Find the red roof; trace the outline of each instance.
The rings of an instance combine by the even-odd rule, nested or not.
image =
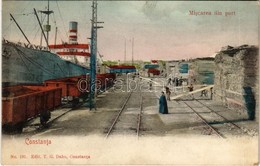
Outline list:
[[[116,65],[112,66],[107,66],[114,69],[135,69],[135,66],[129,66],[119,65]]]
[[[77,30],[72,29],[72,30],[69,31],[71,32],[75,32],[76,34]]]
[[[160,73],[160,71],[158,69],[150,68],[148,69],[148,73],[153,73],[155,75],[159,75]]]

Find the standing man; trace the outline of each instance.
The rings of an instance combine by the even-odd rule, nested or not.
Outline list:
[[[205,96],[206,97],[208,93],[208,91],[206,89],[201,91],[201,96],[200,94],[201,97]],[[202,88],[206,87],[207,85],[203,82]]]
[[[190,92],[194,91],[193,90],[193,84],[190,84],[190,86],[188,88]],[[193,100],[194,98],[194,96],[195,95],[191,94],[192,98]]]
[[[168,78],[168,81],[167,85],[171,85],[171,80],[172,82],[171,78]]]
[[[179,86],[182,86],[183,80],[182,75],[179,80]]]
[[[149,83],[149,90],[152,90],[152,80],[150,80]]]
[[[176,78],[175,76],[172,80],[172,85],[175,85]]]
[[[179,85],[179,78],[177,76],[175,81],[177,81],[175,83],[177,88]]]
[[[165,87],[166,89],[166,97],[169,102],[170,100],[170,98],[171,92],[169,88],[170,87]]]
[[[166,98],[164,94],[164,93],[163,91],[159,100],[159,113],[166,114],[168,114],[168,108]]]

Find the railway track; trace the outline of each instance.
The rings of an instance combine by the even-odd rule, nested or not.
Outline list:
[[[59,111],[62,113],[60,113],[53,118],[52,118],[48,121],[47,122],[45,126],[41,125],[37,122],[39,120],[37,119],[33,119],[34,121],[31,125],[29,121],[28,123],[30,124],[26,125],[26,126],[24,130],[33,130],[30,132],[23,132],[23,134],[28,135],[36,135],[48,129],[48,125],[49,126],[57,120],[73,110],[76,109],[84,104],[85,100],[84,102],[81,102],[76,105],[72,107],[71,106],[72,103],[68,103],[63,105],[58,109],[55,111]],[[50,116],[54,116],[55,110],[51,112],[53,114]],[[31,128],[33,129],[30,129]]]
[[[236,124],[232,122],[228,119],[218,113],[200,101],[198,100],[193,100],[195,101],[202,105],[203,106],[198,108],[204,108],[203,107],[207,108],[210,112],[211,113],[215,114],[216,116],[221,118],[221,119],[225,121],[224,124],[229,124],[227,125],[232,128],[229,129],[229,131],[234,128],[236,128],[241,131],[249,135],[250,136],[254,136],[247,131],[249,130],[246,130]],[[214,132],[218,137],[223,138],[227,138],[209,123],[211,122],[209,122],[198,113],[200,112],[198,112],[187,103],[188,102],[182,101],[200,118],[200,120],[207,126],[210,133]],[[197,108],[199,107],[195,107]]]
[[[138,119],[137,132],[137,138],[139,138],[140,131],[141,125],[141,119],[142,121],[141,117],[142,119],[143,107],[143,97],[141,92],[140,94],[141,98],[140,103],[140,111],[138,115]]]
[[[213,132],[219,137],[221,138],[225,138],[221,133],[208,123],[208,121],[204,118],[188,104],[186,104],[188,103],[184,101],[184,102],[197,116],[198,117],[199,117],[202,122],[208,127],[208,130],[210,130],[210,133]]]
[[[228,119],[218,113],[203,103],[201,101],[197,100],[196,101],[205,107],[209,110],[212,112],[210,113],[213,113],[219,117],[220,117],[225,121],[227,121],[225,123],[229,124],[235,128],[239,129],[240,130],[245,133],[246,133],[251,136],[254,136],[252,135],[248,132],[248,130],[245,131],[244,129],[233,122],[232,122]]]
[[[113,121],[113,122],[108,131],[106,134],[105,138],[107,138],[113,134],[111,133],[120,132],[124,132],[126,131],[119,131],[119,128],[123,128],[123,130],[125,130],[124,124],[122,123],[128,123],[127,126],[127,130],[129,130],[129,128],[132,132],[134,130],[137,137],[138,139],[140,135],[141,122],[142,118],[143,104],[143,99],[141,91],[140,94],[139,113],[137,114],[138,115],[131,118],[123,117],[122,118],[122,114],[126,109],[126,105],[128,104],[132,94],[135,92],[131,91],[127,97],[123,105],[119,111],[116,117]],[[136,122],[136,117],[137,119],[137,124],[133,124],[133,122]],[[129,124],[129,121],[130,121],[131,124]],[[134,98],[135,100],[137,99],[135,98]],[[121,124],[118,123],[122,122],[121,123]],[[133,127],[134,125],[136,127]],[[128,115],[123,115],[126,116]],[[127,120],[128,122],[126,122]],[[132,127],[130,127],[131,125]]]

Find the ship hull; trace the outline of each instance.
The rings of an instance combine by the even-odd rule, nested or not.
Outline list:
[[[89,68],[75,64],[71,62],[63,60],[59,56],[48,51],[45,51],[32,48],[27,48],[14,43],[3,42],[2,47],[2,82],[3,86],[22,84],[40,84],[49,79],[56,79],[60,78],[76,76],[85,74],[89,73]]]

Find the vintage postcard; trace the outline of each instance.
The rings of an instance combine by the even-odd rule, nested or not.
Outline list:
[[[1,165],[242,165],[259,165],[258,153],[259,119],[259,1],[88,1],[41,1],[3,0],[2,5],[2,17],[1,72],[2,76],[1,151]]]

